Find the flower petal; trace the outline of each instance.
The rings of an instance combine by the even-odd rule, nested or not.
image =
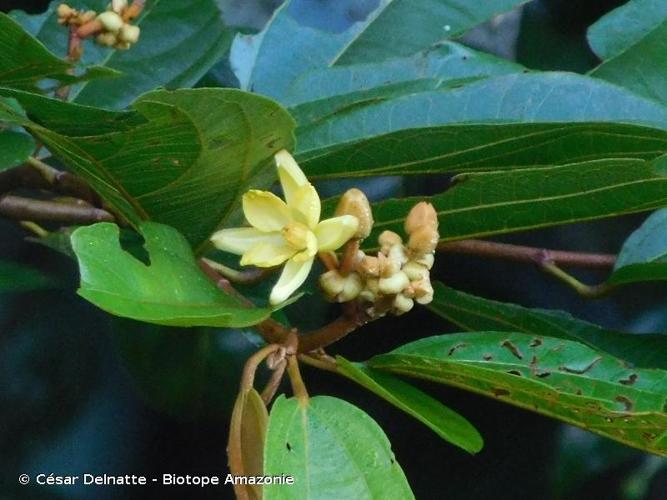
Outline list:
[[[303,250],[297,253],[292,257],[294,261],[299,262],[303,262],[314,257],[318,251],[318,242],[316,237],[313,232],[309,231],[306,236],[306,248]]]
[[[251,190],[244,194],[242,202],[244,215],[250,224],[261,231],[267,232],[280,230],[289,223],[290,219],[289,211],[284,201],[272,193],[265,191],[255,190]]]
[[[220,230],[214,233],[210,238],[215,247],[221,250],[239,255],[243,254],[258,244],[263,243],[268,243],[278,245],[284,243],[284,238],[280,232],[263,232],[253,228],[231,228]]]
[[[319,223],[314,231],[318,241],[318,251],[331,251],[337,249],[345,243],[354,235],[358,228],[358,222],[357,218],[351,215],[344,215],[324,220]]]
[[[318,194],[313,185],[308,183],[295,191],[288,205],[291,212],[292,217],[299,222],[306,225],[309,229],[314,230],[319,220],[321,212],[321,202]]]
[[[313,264],[314,259],[312,258],[302,262],[297,262],[291,259],[287,262],[278,281],[271,291],[270,302],[273,306],[284,301],[296,290],[301,286],[308,276]]]
[[[241,265],[253,265],[259,267],[273,267],[281,264],[294,255],[297,252],[283,240],[280,244],[270,243],[259,243],[243,254],[241,261]]]
[[[293,199],[295,192],[301,187],[309,183],[307,178],[289,152],[284,149],[275,154],[275,159],[280,181],[287,204],[290,205]]]

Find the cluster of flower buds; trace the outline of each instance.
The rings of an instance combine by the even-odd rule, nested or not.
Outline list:
[[[57,11],[59,24],[76,28],[77,35],[81,38],[86,38],[94,35],[98,44],[122,50],[127,50],[139,40],[140,28],[130,23],[137,18],[144,6],[144,0],[136,0],[130,5],[127,0],[112,0],[106,11],[99,14],[93,11],[80,12],[66,4],[60,4]]]
[[[434,253],[439,239],[437,214],[431,203],[421,202],[412,208],[406,219],[404,227],[407,236],[407,243],[396,232],[384,231],[378,238],[380,250],[376,255],[367,255],[358,249],[349,270],[342,266],[338,269],[329,270],[320,277],[320,285],[327,299],[334,302],[358,301],[370,317],[380,317],[389,313],[397,315],[410,311],[416,302],[420,304],[429,304],[433,298],[433,290],[430,280],[430,271],[434,262]],[[337,214],[348,214],[356,216],[360,222],[359,229],[355,238],[359,241],[367,237],[372,229],[373,221],[370,205],[361,191],[354,189],[347,192],[342,198],[337,210]]]

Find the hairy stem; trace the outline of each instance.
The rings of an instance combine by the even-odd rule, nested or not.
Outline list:
[[[116,219],[107,211],[86,205],[79,205],[65,204],[52,201],[46,201],[10,195],[0,196],[0,216],[19,221],[45,221],[60,222],[72,224],[87,224],[99,222],[112,222]]]

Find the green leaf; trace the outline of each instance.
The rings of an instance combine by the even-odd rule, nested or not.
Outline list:
[[[44,112],[44,100],[13,93],[30,114],[37,113],[36,119],[45,126],[28,125],[33,133],[48,146],[52,153],[83,178],[112,206],[136,227],[145,218],[176,227],[196,248],[202,245],[216,228],[229,216],[233,204],[250,179],[272,161],[275,152],[292,146],[293,121],[287,112],[266,98],[230,89],[196,89],[172,91],[156,91],[145,95],[133,104],[135,113],[115,113],[74,105],[48,101],[51,111]],[[64,124],[58,124],[58,115]]]
[[[418,420],[428,427],[444,440],[471,453],[478,453],[483,448],[483,440],[479,433],[471,423],[462,416],[413,386],[395,377],[372,369],[362,363],[352,363],[337,355],[338,372],[361,385]]]
[[[599,160],[560,166],[511,171],[465,174],[455,177],[453,186],[443,193],[434,196],[394,199],[376,203],[373,207],[375,222],[372,235],[368,239],[368,245],[374,245],[379,232],[389,229],[400,233],[406,216],[413,205],[422,199],[431,202],[438,213],[440,224],[439,229],[441,241],[445,241],[507,233],[655,209],[667,205],[667,157],[652,161],[627,159]],[[326,212],[331,212],[336,203],[334,199],[325,205]]]
[[[10,261],[0,260],[0,293],[9,292],[20,292],[51,288],[54,286],[54,281],[40,272],[36,270]]]
[[[52,53],[41,43],[24,30],[18,23],[5,14],[0,12],[0,85],[21,89],[36,90],[39,82],[46,79],[52,79],[67,84],[94,78],[113,76],[113,72],[105,71],[101,68],[93,68],[89,71],[78,75],[71,74],[74,68],[72,64],[58,57]],[[66,30],[61,27],[66,38]]]
[[[475,392],[564,421],[640,449],[667,457],[667,415],[665,411],[665,399],[667,392],[667,371],[629,368],[624,362],[575,342],[541,336],[507,332],[477,332],[446,335],[422,339],[404,346],[390,353],[374,357],[368,362],[371,367],[381,370],[435,381]]]
[[[667,210],[663,209],[655,212],[625,241],[615,264],[614,271],[609,279],[611,284],[625,284],[644,281],[667,280]]]
[[[270,413],[264,460],[264,475],[291,475],[294,479],[294,485],[280,485],[272,484],[264,487],[264,500],[285,499],[295,500],[306,499],[403,499],[414,498],[406,479],[390,448],[390,444],[381,428],[366,414],[354,406],[342,400],[325,396],[317,396],[303,403],[294,398],[288,399],[281,395],[274,403]]]
[[[78,259],[81,277],[80,295],[102,309],[114,315],[146,322],[170,326],[192,326],[237,327],[253,325],[267,318],[271,311],[263,308],[249,308],[237,298],[225,294],[201,273],[187,242],[177,231],[167,226],[146,221],[140,227],[150,264],[145,264],[123,249],[120,244],[118,226],[108,223],[101,223],[77,229],[72,235],[72,247]]]
[[[620,54],[632,46],[639,42],[662,23],[667,15],[667,4],[662,0],[631,0],[601,18],[589,28],[587,36],[590,45],[594,52],[603,60],[610,59]],[[660,60],[654,60],[657,64]]]
[[[142,28],[139,42],[128,51],[117,51],[99,46],[92,41],[86,41],[83,63],[96,64],[121,73],[121,77],[112,80],[91,82],[72,89],[71,97],[80,103],[119,109],[125,107],[143,93],[162,86],[172,89],[182,87],[191,87],[220,59],[228,52],[232,38],[232,31],[226,27],[215,0],[193,0],[186,3],[179,0],[148,0],[142,16],[134,23]],[[67,33],[65,29],[57,24],[54,6],[62,2],[56,1],[51,4],[51,15],[45,20],[39,19],[30,23],[41,41],[56,53],[66,54]],[[76,3],[75,8],[104,11],[109,2],[105,0],[88,0]],[[14,14],[25,23],[28,16]]]
[[[238,36],[232,49],[232,65],[243,88],[273,97],[282,101],[291,85],[303,74],[332,66],[382,61],[391,57],[408,56],[428,48],[437,42],[453,37],[499,13],[510,9],[525,0],[495,0],[487,1],[472,8],[466,2],[458,0],[385,0],[365,18],[339,33],[327,32],[298,22],[294,8],[287,2],[277,10],[268,26],[260,34],[250,37]]]
[[[558,338],[580,342],[590,347],[610,354],[640,368],[654,368],[667,369],[667,334],[635,334],[610,330],[575,318],[565,312],[539,309],[530,309],[513,304],[498,302],[467,294],[445,286],[441,283],[434,283],[435,294],[433,302],[428,306],[430,310],[457,325],[471,331],[493,330],[500,331],[511,331]]]
[[[9,130],[2,130],[0,127],[0,171],[13,167],[22,163],[31,155],[35,148],[35,143],[31,136],[20,132]]]
[[[297,158],[310,178],[433,173],[547,166],[601,158],[620,157],[652,158],[664,153],[667,146],[667,108],[600,80],[566,73],[509,74],[485,79],[459,87],[416,93],[351,107],[298,130]]]
[[[629,89],[643,96],[654,99],[664,104],[667,103],[667,59],[664,55],[667,50],[667,11],[663,17],[663,22],[656,27],[633,45],[612,58],[607,60],[592,71],[590,75],[616,84]]]

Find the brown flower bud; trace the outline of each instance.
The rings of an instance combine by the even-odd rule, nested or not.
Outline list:
[[[387,254],[388,259],[393,260],[397,262],[401,265],[405,264],[408,260],[408,258],[404,246],[401,244],[394,244],[389,250]]]
[[[348,275],[344,279],[344,283],[343,290],[339,293],[337,297],[337,301],[342,303],[350,301],[358,297],[362,290],[363,286],[361,278],[358,274],[353,272]]]
[[[406,233],[410,235],[417,230],[425,226],[438,230],[438,221],[437,214],[432,204],[425,202],[420,202],[413,207],[406,218],[404,228]]]
[[[61,20],[65,21],[71,17],[76,15],[77,11],[68,5],[63,3],[57,7],[57,14],[60,23],[60,19]]]
[[[386,278],[390,277],[399,271],[401,267],[401,263],[397,260],[388,258],[385,254],[379,253],[378,255],[379,273],[382,278]]]
[[[380,272],[380,268],[379,261],[377,257],[369,256],[364,256],[360,261],[357,267],[358,271],[365,276],[370,277],[378,277]]]
[[[423,226],[411,233],[408,245],[409,249],[413,255],[421,255],[434,252],[437,246],[439,239],[439,235],[437,230],[428,226]]]
[[[430,303],[433,299],[434,293],[430,280],[428,278],[411,283],[414,290],[416,302],[423,305]]]
[[[393,246],[397,244],[402,244],[402,240],[400,236],[395,232],[386,230],[381,233],[378,239],[379,245],[380,243],[382,253],[386,255]]]
[[[370,233],[374,223],[373,217],[370,205],[366,196],[360,189],[353,188],[346,191],[341,198],[336,209],[335,215],[353,215],[358,219],[359,223],[358,229],[354,236],[357,239],[365,239]]]
[[[423,266],[427,269],[429,270],[433,267],[434,263],[434,259],[435,257],[433,253],[425,253],[427,254],[420,255],[416,258],[413,261]]]
[[[424,279],[429,277],[429,270],[424,266],[414,261],[410,261],[404,266],[403,266],[402,270],[408,277],[412,281],[416,281]]]
[[[387,278],[381,278],[378,285],[380,292],[386,295],[396,294],[401,292],[408,286],[411,284],[407,276],[402,272],[400,271]]]
[[[326,298],[332,301],[343,291],[345,284],[345,280],[337,270],[330,270],[320,276],[319,281],[320,286]]]

